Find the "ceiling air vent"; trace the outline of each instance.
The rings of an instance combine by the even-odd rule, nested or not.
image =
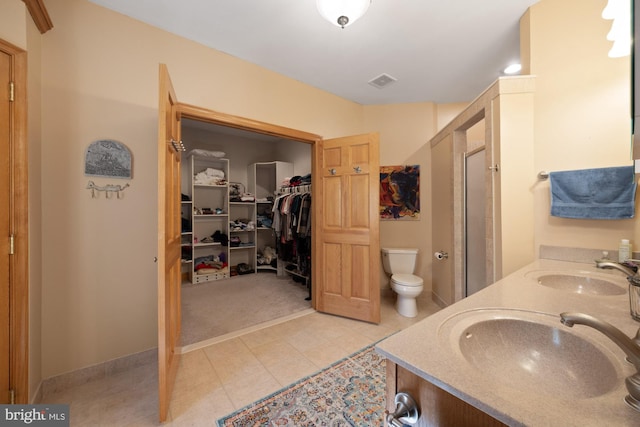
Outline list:
[[[384,73],[367,82],[371,85],[377,88],[381,89],[397,81],[397,79],[387,74]]]

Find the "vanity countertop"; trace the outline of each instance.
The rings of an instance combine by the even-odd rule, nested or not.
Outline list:
[[[624,379],[635,372],[634,367],[626,361],[624,352],[600,332],[583,325],[576,325],[570,328],[561,324],[559,314],[563,312],[583,312],[610,323],[632,338],[640,326],[630,315],[626,279],[620,271],[597,269],[594,264],[589,264],[540,259],[467,298],[451,305],[406,329],[380,342],[376,347],[377,351],[393,362],[510,426],[574,425],[579,426],[636,426],[640,425],[640,413],[629,407],[623,400],[627,394]],[[588,337],[601,349],[611,357],[618,378],[607,393],[583,398],[578,391],[575,398],[550,387],[542,392],[532,392],[523,387],[515,387],[495,376],[472,367],[452,343],[451,336],[446,336],[451,329],[443,326],[464,312],[489,312],[497,311],[508,310],[547,313],[549,319],[557,318],[558,328]],[[592,295],[566,291],[539,285],[535,277],[540,272],[583,273],[595,278],[605,278],[620,285],[626,292],[616,295]],[[581,354],[584,364],[590,364],[589,354]],[[538,372],[534,362],[533,374],[544,375],[543,368]],[[535,358],[535,344],[530,357]]]

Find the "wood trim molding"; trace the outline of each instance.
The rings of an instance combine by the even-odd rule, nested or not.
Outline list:
[[[53,28],[53,24],[48,13],[46,8],[42,0],[23,0],[36,26],[42,35]]]
[[[284,138],[306,143],[312,144],[323,138],[321,136],[297,130],[242,117],[218,112],[204,108],[182,103],[178,103],[178,111],[181,117],[194,119],[216,124]]]

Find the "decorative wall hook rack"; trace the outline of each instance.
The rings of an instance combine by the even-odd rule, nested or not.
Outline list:
[[[91,190],[91,194],[92,198],[97,198],[100,192],[105,192],[105,198],[110,199],[113,193],[116,193],[116,196],[119,200],[123,197],[121,193],[128,187],[130,186],[129,183],[122,185],[118,185],[108,184],[104,186],[100,186],[96,185],[93,181],[89,181],[86,188]]]
[[[176,152],[182,152],[186,151],[186,149],[182,140],[178,141],[176,141],[173,139],[171,139],[170,142]]]

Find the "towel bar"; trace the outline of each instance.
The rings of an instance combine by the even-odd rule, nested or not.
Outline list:
[[[541,180],[545,180],[549,178],[549,173],[545,171],[540,171],[538,174],[538,179]]]

